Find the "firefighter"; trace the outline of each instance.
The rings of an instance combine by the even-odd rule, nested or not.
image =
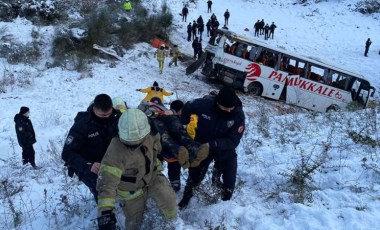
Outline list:
[[[176,196],[167,179],[161,172],[163,169],[160,161],[157,157],[161,150],[160,134],[152,131],[148,119],[143,112],[137,109],[128,109],[120,118],[118,123],[119,133],[118,137],[113,138],[101,163],[97,185],[98,197],[98,223],[99,229],[115,229],[116,222],[116,218],[113,210],[117,197],[123,210],[125,217],[125,228],[129,230],[140,229],[142,222],[146,203],[149,198],[153,198],[166,220],[172,220],[176,218],[177,214]]]
[[[177,65],[177,64],[179,53],[178,45],[174,45],[171,51],[172,55],[172,59],[169,63],[169,67],[171,67],[172,64],[174,63],[176,67]]]
[[[154,97],[158,97],[163,103],[163,96],[170,96],[174,94],[172,93],[167,91],[163,88],[159,87],[159,85],[155,80],[152,87],[148,87],[144,89],[136,89],[136,91],[147,93],[146,97],[141,101],[142,103],[145,102],[149,101]]]
[[[165,49],[165,45],[163,44],[161,44],[159,48],[156,51],[154,55],[155,59],[156,57],[159,64],[159,69],[161,75],[163,72],[165,57],[167,57],[167,53]]]
[[[128,12],[130,12],[132,9],[131,2],[128,0],[126,0],[124,4],[123,5],[124,10]]]

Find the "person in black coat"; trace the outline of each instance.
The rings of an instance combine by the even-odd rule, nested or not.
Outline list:
[[[193,21],[192,30],[192,36],[193,34],[192,39],[194,40],[197,36],[197,28],[198,26],[195,20]]]
[[[30,111],[28,107],[21,106],[19,113],[14,116],[15,127],[17,138],[19,144],[22,149],[22,159],[23,165],[30,163],[34,169],[40,168],[36,166],[35,161],[35,151],[32,144],[36,143],[36,139],[34,129],[31,120],[29,119]]]
[[[183,196],[178,206],[182,209],[187,206],[193,194],[194,187],[198,186],[204,178],[210,164],[215,161],[212,182],[216,185],[220,185],[222,190],[221,199],[224,201],[231,199],[235,187],[237,167],[237,159],[236,148],[239,144],[245,128],[245,118],[241,102],[231,87],[226,86],[221,89],[216,97],[209,97],[196,99],[186,103],[182,110],[181,119],[182,123],[186,125],[190,122],[190,117],[193,113],[198,116],[197,131],[194,140],[201,143],[209,143],[209,156],[197,167],[189,169],[189,174]],[[219,181],[222,176],[223,182]]]
[[[369,49],[369,48],[372,43],[372,42],[369,37],[366,42],[365,49],[365,50],[364,56],[368,57],[367,56]]]
[[[228,26],[228,21],[230,16],[230,12],[228,10],[228,8],[224,14],[225,22],[225,26]]]
[[[204,29],[204,24],[202,23],[198,23],[198,32],[200,40],[201,42],[202,40],[202,36]]]
[[[208,0],[207,3],[208,9],[208,13],[212,12],[212,8],[211,10],[212,5],[212,1],[210,0]]]
[[[266,41],[269,37],[269,33],[270,27],[267,23],[264,28],[265,34],[264,35]]]
[[[186,22],[188,13],[189,12],[187,7],[185,5],[182,10],[182,19],[185,23]]]
[[[261,35],[265,34],[264,33],[264,29],[265,23],[263,18],[259,23],[260,36]]]
[[[68,168],[68,172],[70,177],[75,173],[79,178],[90,190],[97,203],[97,198],[96,183],[100,166],[100,163],[113,137],[117,136],[118,132],[118,121],[121,113],[113,108],[112,101],[110,97],[106,94],[100,94],[95,97],[94,102],[85,112],[79,112],[75,118],[74,123],[67,136],[62,153],[62,158]]]
[[[192,47],[194,51],[194,59],[196,59],[200,58],[200,57],[202,53],[202,46],[201,41],[198,40],[198,37],[196,37],[193,42],[192,45]]]
[[[254,25],[255,36],[258,37],[259,37],[260,27],[260,20],[257,20],[257,21]]]
[[[211,20],[210,18],[206,24],[207,34],[208,38],[210,36],[211,24]]]
[[[269,28],[269,36],[268,37],[272,36],[272,40],[274,37],[274,31],[277,26],[274,24],[274,23],[273,21]]]
[[[191,21],[187,27],[187,32],[188,38],[187,36],[187,41],[191,41],[192,30],[192,26]]]

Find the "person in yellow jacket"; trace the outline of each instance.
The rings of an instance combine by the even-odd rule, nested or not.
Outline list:
[[[173,63],[174,63],[176,67],[177,65],[177,63],[179,54],[179,50],[177,45],[174,45],[171,52],[172,54],[172,59],[169,64],[169,66],[170,68]]]
[[[152,87],[148,87],[144,89],[136,89],[136,91],[147,93],[146,97],[141,101],[141,103],[146,102],[151,100],[152,98],[157,97],[163,102],[163,96],[170,96],[174,94],[172,93],[167,91],[163,88],[159,87],[159,85],[155,80]]]
[[[132,6],[130,1],[128,0],[126,0],[123,5],[124,10],[126,10],[128,12],[132,10]]]
[[[97,184],[98,198],[98,223],[99,229],[115,229],[116,221],[115,215],[113,211],[117,197],[125,216],[125,229],[131,230],[140,229],[147,200],[151,197],[156,203],[166,220],[175,220],[177,213],[176,196],[167,179],[162,173],[162,165],[157,156],[160,152],[162,148],[160,141],[160,134],[151,127],[145,114],[141,111],[137,109],[129,109],[122,114],[118,123],[119,136],[113,138],[101,162]]]
[[[165,57],[167,57],[167,53],[165,49],[165,45],[163,43],[156,51],[154,55],[155,59],[156,57],[159,64],[159,69],[161,75],[163,73],[164,63]]]

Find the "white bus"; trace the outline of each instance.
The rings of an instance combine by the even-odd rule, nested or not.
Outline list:
[[[245,92],[249,92],[257,96],[261,96],[277,100],[283,99],[286,103],[295,105],[315,111],[322,112],[333,110],[346,109],[348,104],[354,104],[359,108],[365,108],[375,91],[374,87],[360,75],[313,58],[309,58],[289,52],[280,48],[276,48],[262,42],[240,36],[230,31],[222,29],[218,31],[218,35],[215,41],[210,41],[205,49],[206,53],[206,58],[201,73],[208,77],[220,80],[225,84],[228,84],[237,89],[241,89]]]

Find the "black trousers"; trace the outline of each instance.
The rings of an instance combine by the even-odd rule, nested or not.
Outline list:
[[[214,177],[222,177],[222,185],[223,193],[229,193],[229,198],[231,197],[235,187],[237,170],[237,155],[235,154],[221,160],[216,159],[214,167],[213,177],[214,180],[219,179]],[[213,154],[210,154],[208,158],[201,162],[201,164],[197,167],[189,168],[189,175],[186,186],[185,190],[191,190],[187,191],[192,195],[192,188],[200,184],[204,178],[208,170],[210,164],[214,159],[210,156]]]
[[[89,189],[90,191],[93,195],[96,202],[97,204],[98,200],[98,193],[96,189],[96,186],[98,175],[92,172],[88,169],[86,169],[86,171],[81,174],[83,175],[77,175],[79,176],[79,180],[83,182]]]
[[[180,180],[181,166],[178,162],[170,162],[172,163],[168,163],[168,174],[169,180],[170,182],[174,182],[178,181],[180,184]]]
[[[27,145],[29,146],[22,147],[22,156],[23,164],[25,164],[29,163],[33,166],[35,166],[35,152],[33,146],[34,145]]]

